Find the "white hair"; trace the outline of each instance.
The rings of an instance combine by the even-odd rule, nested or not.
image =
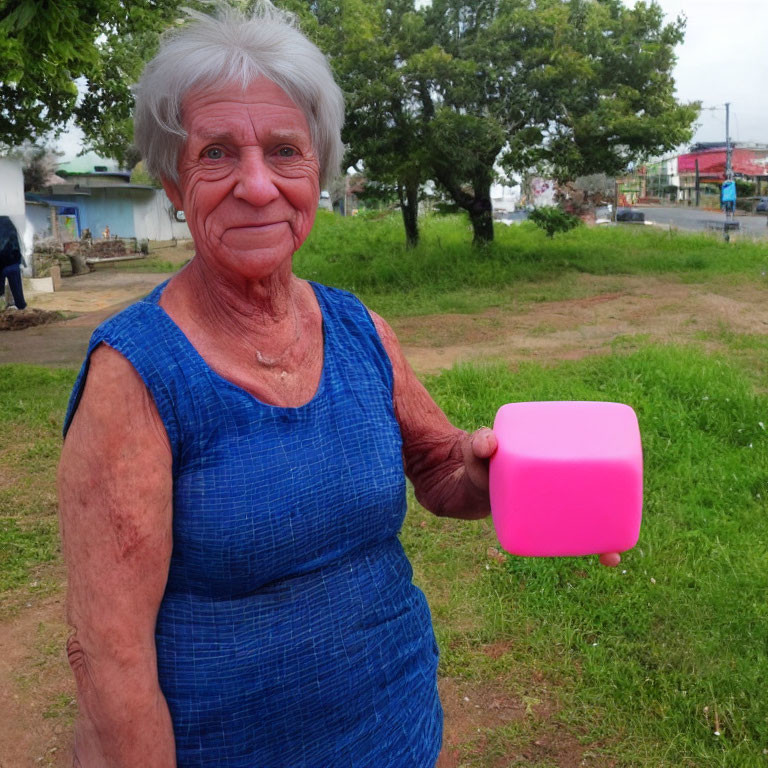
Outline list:
[[[144,159],[147,171],[154,176],[178,180],[177,164],[179,153],[187,135],[182,126],[181,103],[191,89],[215,89],[226,83],[240,84],[244,89],[258,77],[265,77],[280,87],[303,112],[309,125],[312,145],[320,164],[320,181],[324,186],[338,173],[344,149],[340,135],[344,119],[344,99],[323,53],[297,29],[294,15],[278,9],[268,0],[262,0],[250,18],[230,6],[218,5],[215,16],[189,11],[190,22],[165,34],[158,52],[146,66],[139,81],[135,86],[134,141]]]

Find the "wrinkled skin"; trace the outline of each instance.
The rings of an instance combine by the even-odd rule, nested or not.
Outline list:
[[[214,371],[265,401],[282,407],[306,404],[316,392],[323,368],[322,316],[311,287],[292,274],[292,257],[312,229],[319,193],[319,167],[305,116],[280,88],[262,77],[245,89],[230,85],[190,92],[182,102],[183,123],[189,135],[178,159],[178,180],[162,180],[173,205],[185,211],[197,250],[193,261],[172,279],[162,296],[161,304]],[[170,445],[154,403],[133,367],[116,351],[103,345],[94,351],[84,393],[64,444],[59,475],[61,532],[69,573],[68,614],[73,630],[67,649],[77,684],[79,709],[75,738],[75,764],[87,768],[174,768],[174,739],[168,709],[157,680],[154,625],[165,587],[172,545],[172,494]],[[390,327],[379,316],[371,315],[393,367],[395,412],[402,431],[405,468],[421,503],[436,514],[471,519],[488,515],[488,459],[497,448],[493,432],[484,428],[471,435],[453,427],[412,372]]]

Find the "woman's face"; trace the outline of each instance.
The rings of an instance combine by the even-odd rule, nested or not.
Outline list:
[[[188,136],[178,159],[179,183],[164,179],[163,184],[172,203],[184,211],[199,257],[217,269],[247,279],[265,278],[287,262],[305,240],[314,222],[319,196],[319,164],[311,144],[309,127],[303,112],[277,85],[263,77],[254,81],[244,90],[238,85],[192,91],[182,101],[182,120]]]

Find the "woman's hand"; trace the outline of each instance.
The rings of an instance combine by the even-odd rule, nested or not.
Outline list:
[[[480,491],[488,492],[489,484],[489,459],[496,451],[498,444],[496,436],[490,428],[482,427],[472,433],[466,435],[461,444],[467,479]]]

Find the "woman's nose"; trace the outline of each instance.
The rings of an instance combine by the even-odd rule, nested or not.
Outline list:
[[[265,160],[262,150],[258,150],[242,153],[238,170],[239,176],[234,192],[234,196],[258,207],[265,205],[278,197],[280,193],[274,182],[273,171]]]

